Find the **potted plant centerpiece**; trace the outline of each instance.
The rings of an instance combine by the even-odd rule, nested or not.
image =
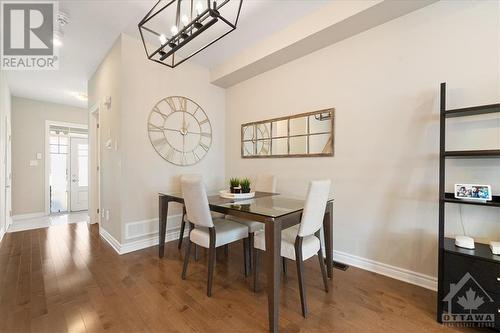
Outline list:
[[[240,180],[237,178],[231,178],[230,181],[230,192],[233,193],[241,193]]]
[[[245,178],[240,181],[241,192],[244,193],[250,193],[251,189],[250,185],[252,184],[248,178]]]

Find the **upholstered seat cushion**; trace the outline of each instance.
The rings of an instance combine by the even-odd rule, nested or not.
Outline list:
[[[226,219],[228,219],[239,223],[247,226],[248,228],[248,232],[250,233],[254,233],[256,232],[264,229],[264,224],[260,222],[249,220],[248,220],[238,217],[230,215],[226,215]]]
[[[214,219],[213,221],[216,232],[216,247],[222,246],[229,243],[248,237],[248,228],[242,224],[226,219]],[[205,248],[209,248],[209,242],[210,238],[209,233],[209,229],[205,227],[195,226],[195,228],[191,231],[190,236],[190,240],[194,243]]]
[[[294,245],[299,228],[299,224],[295,226],[284,230],[282,230],[281,256],[295,261],[295,249]],[[304,237],[302,245],[303,256],[303,260],[310,258],[318,252],[320,248],[320,239],[313,235]],[[261,250],[265,250],[265,231],[261,231],[256,233],[254,240],[254,247]]]

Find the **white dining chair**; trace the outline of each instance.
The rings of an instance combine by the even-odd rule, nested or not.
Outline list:
[[[213,274],[215,263],[215,256],[216,248],[240,240],[245,240],[248,236],[248,228],[242,224],[223,218],[213,220],[210,210],[205,188],[200,177],[181,177],[181,185],[186,211],[187,219],[190,224],[188,242],[186,249],[182,274],[182,280],[186,278],[187,267],[189,262],[191,243],[208,249],[209,258],[208,265],[207,295],[210,297],[212,293],[212,288]]]
[[[304,261],[317,254],[323,280],[325,292],[328,292],[328,285],[320,239],[320,231],[322,226],[331,184],[331,180],[319,180],[310,182],[305,204],[302,214],[300,224],[282,231],[281,256],[296,261],[300,295],[303,316],[307,317],[307,308],[304,278]],[[254,243],[255,252],[253,260],[254,272],[254,291],[257,291],[259,252],[265,251],[265,231],[261,231],[255,234]]]
[[[253,221],[230,215],[226,215],[227,218],[242,224],[248,227],[248,231],[249,235],[248,239],[249,245],[247,248],[251,250],[245,253],[244,251],[245,261],[249,264],[245,266],[245,276],[252,272],[253,245],[255,232],[263,230],[264,226],[262,222]],[[277,177],[274,175],[258,175],[253,190],[257,192],[261,192],[276,193]],[[286,271],[286,264],[284,260],[283,263],[284,271]]]
[[[186,224],[189,224],[189,222],[186,215],[186,209],[184,205],[183,207],[183,211],[181,219],[180,230],[178,241],[178,247],[179,251],[181,249],[184,236],[185,232],[185,228]],[[185,174],[181,176],[181,180],[183,176],[184,177],[197,178],[203,179],[202,178],[201,174],[197,174],[193,173],[194,174]],[[215,212],[211,212],[212,217],[215,218],[221,218],[225,216],[223,215]],[[196,246],[195,247],[195,260],[198,260],[198,250]]]

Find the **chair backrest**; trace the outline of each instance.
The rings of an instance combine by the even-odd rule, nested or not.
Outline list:
[[[321,228],[330,190],[331,180],[319,180],[315,181],[310,181],[309,187],[300,225],[298,235],[302,237],[312,235]]]
[[[256,180],[254,191],[267,192],[276,193],[276,189],[277,177],[274,175],[259,175]]]
[[[181,186],[185,204],[187,217],[190,222],[196,225],[204,227],[214,227],[205,188],[200,176],[183,176],[181,179]]]

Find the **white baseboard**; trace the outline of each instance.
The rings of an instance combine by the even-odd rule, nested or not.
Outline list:
[[[47,216],[48,215],[44,212],[39,212],[37,213],[21,214],[12,216],[12,221],[22,220],[36,218]]]
[[[117,253],[121,255],[158,245],[158,218],[154,219],[132,222],[126,224],[125,239],[132,239],[147,236],[149,237],[135,241],[121,243],[100,226],[99,231],[101,237],[109,243]],[[178,239],[180,230],[179,223],[182,215],[175,215],[173,216],[169,216],[167,226],[170,225],[173,227],[167,228],[165,242],[173,241]],[[132,234],[130,231],[136,225],[148,225],[152,228],[142,228],[142,232]],[[187,227],[183,236],[187,236],[188,232],[188,228]],[[132,228],[128,227],[132,225]],[[150,230],[145,232],[144,230]]]
[[[435,291],[437,290],[437,278],[432,276],[427,275],[409,270],[386,264],[369,259],[364,258],[343,252],[338,251],[334,251],[334,260],[356,267],[382,275],[402,281]]]
[[[5,231],[3,227],[1,228],[0,229],[0,242],[1,242],[5,234]]]
[[[102,238],[119,254],[121,254],[120,251],[121,247],[120,242],[119,242],[108,232],[101,226],[99,226],[99,233]]]

